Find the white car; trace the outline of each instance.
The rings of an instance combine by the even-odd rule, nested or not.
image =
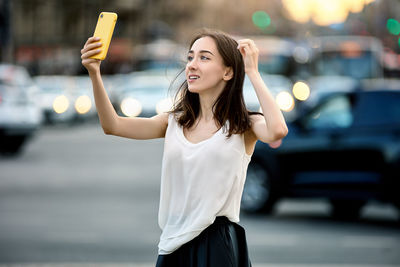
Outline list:
[[[89,76],[74,76],[70,78],[72,78],[74,83],[68,89],[69,93],[72,95],[72,99],[75,113],[75,119],[84,120],[92,118],[96,116],[96,110],[93,92],[92,91],[92,84]],[[104,85],[107,89],[112,87],[109,84],[108,79],[103,79]]]
[[[34,79],[36,83],[40,88],[40,92],[37,96],[37,100],[41,108],[46,121],[46,122],[51,123],[69,122],[73,120],[75,113],[73,106],[73,102],[72,95],[69,91],[68,88],[74,85],[74,81],[70,77],[66,76],[56,75],[52,75],[50,76],[36,76]]]
[[[40,109],[36,104],[33,98],[36,89],[26,69],[22,67],[9,64],[0,64],[0,152],[8,154],[18,154],[27,140],[34,135],[39,128],[42,122],[42,115]]]
[[[286,118],[294,118],[295,114],[294,105],[295,107],[295,102],[291,92],[293,84],[289,79],[281,75],[277,75],[260,73],[261,77],[279,106]],[[254,88],[247,76],[245,76],[243,88],[243,95],[247,108],[251,111],[261,112],[259,101]]]
[[[126,80],[122,86],[118,90],[119,94],[118,101],[118,112],[126,116],[142,116],[149,117],[170,110],[173,104],[173,99],[174,95],[168,93],[174,74],[176,74],[180,71],[173,71],[169,70],[167,74],[162,71],[147,71],[132,73],[130,78]],[[179,86],[180,79],[175,82],[173,87]]]

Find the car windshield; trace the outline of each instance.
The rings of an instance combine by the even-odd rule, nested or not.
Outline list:
[[[266,73],[271,74],[281,74],[283,75],[290,74],[291,63],[290,60],[291,60],[288,56],[282,55],[271,55],[267,57],[269,58],[260,58],[259,65],[259,70]]]
[[[335,51],[336,52],[325,52],[319,55],[315,62],[315,67],[316,75],[326,76],[327,75],[337,75],[350,76],[357,79],[371,78],[376,76],[377,71],[379,67],[379,63],[373,54],[369,51],[361,51],[355,55],[343,55],[343,53]]]
[[[37,83],[42,91],[47,93],[58,92],[62,90],[62,85],[61,87],[62,81],[60,80],[45,80],[47,81],[40,80],[42,81],[36,80]]]
[[[3,84],[15,86],[28,86],[32,84],[32,80],[27,71],[26,71],[20,67],[9,66],[5,65],[7,66],[0,66],[0,84]]]
[[[353,124],[352,104],[349,98],[345,95],[340,95],[331,98],[310,114],[309,115],[306,120],[305,127],[309,129],[324,129],[347,128]]]
[[[133,92],[137,93],[154,94],[158,94],[167,93],[169,86],[169,81],[164,77],[158,78],[160,77],[154,77],[148,76],[150,77],[135,77],[130,80],[127,86],[124,90],[125,93]]]
[[[357,126],[370,126],[389,125],[400,124],[400,93],[396,92],[368,92],[370,93],[361,94],[360,98],[358,102],[356,114],[359,116],[355,122]]]
[[[4,85],[0,84],[0,98],[5,98],[9,99],[13,97],[14,98],[21,98],[25,97],[26,93],[23,89],[23,88],[16,86],[12,86]]]

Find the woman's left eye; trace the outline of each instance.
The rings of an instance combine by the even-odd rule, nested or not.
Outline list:
[[[209,58],[205,56],[201,56],[201,59],[204,60],[208,60]]]

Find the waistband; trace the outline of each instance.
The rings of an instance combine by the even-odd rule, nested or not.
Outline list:
[[[225,216],[217,216],[213,224],[228,224],[233,223]]]

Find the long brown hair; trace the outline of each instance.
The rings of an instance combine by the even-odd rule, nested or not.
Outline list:
[[[244,68],[244,64],[242,56],[237,48],[238,44],[234,39],[227,34],[221,31],[206,29],[202,29],[202,31],[194,36],[190,44],[189,49],[191,48],[195,41],[203,37],[210,37],[215,41],[216,45],[226,67],[231,67],[233,72],[233,77],[227,83],[225,87],[213,105],[213,115],[219,127],[223,127],[227,121],[229,122],[228,131],[228,138],[233,134],[243,134],[252,126],[249,115],[261,113],[248,111],[245,104],[243,96],[243,85],[245,73]],[[200,113],[200,107],[199,94],[188,91],[188,85],[186,80],[180,85],[175,97],[174,106],[171,112],[176,116],[178,124],[185,128],[189,128],[193,126]]]

